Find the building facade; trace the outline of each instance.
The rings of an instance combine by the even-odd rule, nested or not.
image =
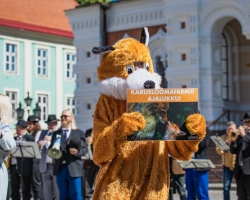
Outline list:
[[[73,34],[63,10],[75,7],[77,4],[72,0],[67,1],[68,3],[65,7],[59,6],[56,8],[56,5],[51,8],[47,9],[46,5],[50,1],[43,1],[38,5],[34,6],[35,2],[31,3],[27,0],[12,6],[8,8],[9,1],[4,0],[0,0],[1,5],[5,6],[6,10],[0,14],[0,80],[0,89],[1,93],[6,94],[11,98],[13,110],[13,119],[16,120],[17,116],[15,111],[19,106],[19,102],[25,110],[24,119],[27,119],[28,113],[32,114],[37,102],[41,109],[41,121],[47,120],[48,114],[56,114],[58,118],[64,109],[69,109],[75,112],[75,104],[74,95],[76,74],[73,71],[73,67],[76,61],[76,48],[72,45],[73,39]],[[29,95],[33,99],[30,107],[26,107],[24,99]],[[52,17],[51,10],[55,9],[57,16],[54,17],[54,22],[49,23],[46,19]],[[56,2],[60,5],[60,1]]]
[[[91,52],[93,46],[112,45],[119,40],[126,37],[139,39],[141,27],[148,26],[150,37],[149,46],[156,71],[165,77],[164,85],[170,88],[183,88],[190,87],[199,89],[199,111],[205,115],[208,125],[227,112],[226,120],[233,120],[240,124],[244,113],[250,111],[249,93],[248,89],[250,82],[250,59],[249,55],[250,47],[250,1],[244,0],[183,0],[137,0],[131,1],[127,0],[104,6],[97,4],[79,7],[66,11],[75,36],[74,44],[77,49],[77,61],[75,69],[77,86],[75,96],[79,105],[77,120],[79,126],[90,128],[92,124],[92,117],[99,92],[97,88],[96,71],[99,61]]]

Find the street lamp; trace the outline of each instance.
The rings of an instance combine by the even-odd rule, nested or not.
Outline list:
[[[19,119],[23,118],[24,114],[24,109],[22,108],[21,101],[19,104],[19,108],[16,109],[17,117]],[[29,95],[29,92],[27,93],[28,95],[24,100],[27,107],[28,115],[30,114],[30,109],[29,109],[31,105],[32,101],[32,99]],[[33,111],[34,115],[38,118],[40,118],[41,110],[41,109],[38,104],[38,103],[37,101],[35,109],[33,109]]]
[[[27,93],[28,95],[24,100],[28,108],[29,107],[30,107],[32,102],[32,98],[29,97],[29,92]],[[30,109],[27,109],[28,113],[29,116]]]
[[[16,109],[17,114],[17,118],[20,119],[22,119],[24,114],[24,109],[22,109],[21,102],[19,104],[19,108]]]
[[[38,104],[37,102],[36,104],[36,108],[34,109],[33,110],[34,115],[38,118],[40,118],[41,110],[41,109]]]

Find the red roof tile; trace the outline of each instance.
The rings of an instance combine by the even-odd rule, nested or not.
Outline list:
[[[24,23],[24,28],[29,27],[40,27],[33,31],[39,31],[41,29],[52,30],[52,32],[59,31],[61,30],[63,33],[68,32],[72,32],[68,19],[64,11],[70,9],[72,9],[79,4],[74,0],[20,0],[16,1],[4,0],[0,0],[0,24],[7,26],[9,24],[12,28],[14,23],[19,25],[15,28],[20,28]],[[46,31],[50,34],[51,34],[51,31]]]

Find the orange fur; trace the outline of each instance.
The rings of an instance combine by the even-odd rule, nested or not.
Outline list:
[[[194,152],[197,151],[199,142],[204,136],[206,127],[204,117],[200,114],[188,116],[187,123],[188,129],[194,134],[199,135],[199,141],[149,141],[129,142],[126,140],[127,136],[137,131],[143,130],[147,121],[139,112],[126,113],[126,101],[116,99],[113,97],[101,94],[96,106],[94,117],[93,138],[94,151],[93,156],[95,163],[100,166],[100,170],[97,176],[95,191],[93,196],[93,200],[166,200],[168,197],[168,192],[170,183],[169,164],[169,154],[173,157],[180,160],[189,160]],[[126,79],[129,75],[126,71],[126,64],[132,64],[136,61],[150,62],[150,72],[153,73],[153,69],[152,60],[148,48],[142,44],[132,39],[125,39],[120,41],[114,46],[115,50],[104,56],[98,69],[98,77],[99,81],[114,77],[119,77]]]

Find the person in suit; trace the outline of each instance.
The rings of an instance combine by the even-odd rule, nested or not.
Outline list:
[[[236,159],[236,155],[231,153],[230,151],[222,151],[217,145],[216,147],[216,152],[220,155],[221,155],[223,167],[223,190],[224,200],[230,200],[230,195],[231,183],[233,178],[235,161]],[[229,138],[229,133],[231,132],[235,132],[236,130],[236,126],[235,122],[231,121],[227,122],[226,133],[221,136],[221,138],[229,147],[231,142]]]
[[[83,197],[85,200],[89,200],[92,198],[94,190],[95,179],[97,174],[99,170],[99,167],[94,163],[92,158],[88,158],[90,159],[84,159],[83,164],[84,162],[84,166],[83,168],[84,172],[83,179]],[[86,139],[86,144],[90,146],[89,150],[90,150],[92,154],[93,150],[92,139],[93,135],[92,128],[87,130],[86,131],[85,135]]]
[[[30,200],[31,198],[31,193],[32,175],[33,159],[31,158],[16,158],[12,157],[11,160],[10,172],[11,178],[11,196],[12,200],[21,200],[19,192],[20,186],[21,185],[22,187],[22,196],[23,200]],[[21,141],[34,142],[34,137],[28,134],[27,133],[27,122],[21,119],[19,119],[16,125],[16,127],[17,137],[13,138],[17,141]]]
[[[53,175],[53,171],[54,167],[52,158],[47,155],[48,153],[48,149],[51,143],[51,138],[54,131],[58,130],[58,120],[55,115],[51,114],[53,115],[48,115],[48,120],[44,122],[48,124],[48,130],[43,130],[40,135],[38,142],[39,147],[41,151],[41,157],[39,165],[39,169],[42,176],[43,188],[43,199],[46,200],[59,199],[59,192],[56,183],[56,177],[57,176]]]
[[[32,185],[33,197],[35,200],[39,200],[42,199],[42,190],[41,175],[39,169],[39,165],[40,159],[33,158],[33,169],[32,178],[33,176]],[[30,115],[27,120],[28,126],[27,131],[28,129],[29,134],[33,136],[35,139],[35,143],[36,141],[37,143],[41,133],[41,128],[39,122],[39,118],[34,115]]]
[[[55,159],[54,172],[56,176],[57,185],[59,190],[60,195],[60,200],[68,199],[77,200],[82,200],[81,183],[81,179],[83,175],[82,164],[81,157],[85,155],[88,151],[87,147],[85,143],[85,135],[83,131],[76,128],[74,117],[72,112],[68,110],[63,110],[61,117],[61,128],[53,133],[51,143],[49,149],[53,147],[54,143],[61,137],[61,142],[60,149],[62,153],[62,157],[59,159]],[[75,142],[78,139],[80,146],[78,149],[70,146],[70,142],[73,138]]]
[[[197,168],[195,169],[186,169],[186,180],[187,200],[197,200],[195,199],[209,200],[209,196],[208,192],[209,186],[208,188],[209,183],[209,179],[208,174],[209,168],[205,169],[206,168]],[[209,144],[210,138],[210,132],[208,128],[206,128],[206,135],[200,143],[199,142],[198,150],[193,156],[194,159],[207,159],[207,149]]]
[[[5,200],[8,195],[7,194],[9,182],[9,176],[8,172],[6,168],[7,168],[4,162],[7,159],[10,152],[16,145],[15,141],[13,137],[13,130],[10,125],[12,122],[12,107],[10,99],[7,95],[0,94],[0,192],[0,199],[1,199]]]
[[[236,180],[238,200],[246,200],[250,198],[250,192],[249,188],[250,182],[250,134],[250,115],[246,112],[243,118],[243,122],[245,127],[240,126],[237,131],[240,134],[233,139],[231,139],[230,150],[231,154],[236,154],[236,160],[234,172],[234,176]]]

